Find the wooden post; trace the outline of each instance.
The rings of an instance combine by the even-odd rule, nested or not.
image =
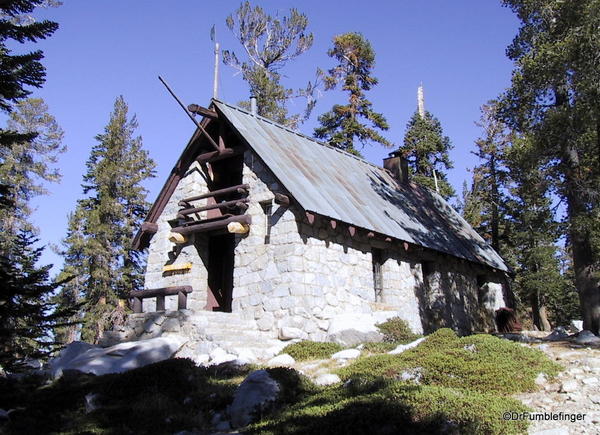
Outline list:
[[[163,295],[160,295],[156,296],[156,311],[165,311],[165,296]]]
[[[179,291],[178,294],[178,310],[185,309],[187,308],[187,296],[185,292],[181,291]]]
[[[143,299],[140,297],[134,297],[133,300],[133,309],[134,313],[142,313],[143,309]]]

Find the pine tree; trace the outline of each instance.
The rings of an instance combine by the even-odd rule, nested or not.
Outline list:
[[[10,148],[0,148],[0,183],[7,186],[6,195],[12,205],[10,209],[0,210],[0,246],[7,247],[11,244],[20,229],[25,229],[37,231],[28,221],[31,211],[29,203],[34,196],[43,195],[48,193],[42,182],[56,182],[60,180],[60,174],[55,165],[59,154],[64,152],[66,147],[62,145],[63,131],[58,125],[54,117],[48,113],[46,105],[42,99],[36,98],[29,98],[16,103],[16,109],[9,114],[8,129],[24,135],[34,134],[33,138],[25,141],[12,143]]]
[[[411,179],[415,182],[436,191],[436,179],[438,193],[446,199],[455,195],[454,190],[447,180],[446,171],[453,167],[448,154],[452,146],[449,138],[443,135],[441,124],[430,112],[425,111],[423,117],[417,110],[408,123],[403,145],[398,149],[408,162]]]
[[[599,193],[600,177],[600,105],[598,54],[600,50],[600,40],[597,36],[600,25],[599,0],[582,0],[574,3],[555,0],[504,0],[504,4],[511,8],[521,21],[521,28],[507,51],[508,57],[515,62],[512,85],[502,98],[502,113],[507,123],[521,133],[531,134],[541,166],[545,166],[551,187],[566,204],[566,237],[573,259],[573,271],[580,298],[584,328],[600,334],[600,197]]]
[[[483,129],[483,136],[476,141],[476,149],[474,153],[479,159],[481,163],[473,169],[473,179],[463,216],[491,245],[498,253],[503,254],[504,248],[501,244],[507,220],[506,215],[508,172],[505,161],[505,155],[513,139],[513,135],[502,122],[497,119],[497,111],[496,102],[491,101],[481,107],[482,116],[477,125]]]
[[[27,87],[41,87],[45,81],[45,70],[41,62],[44,54],[39,50],[15,55],[9,47],[27,42],[35,43],[52,35],[58,27],[57,23],[45,20],[38,22],[23,19],[24,14],[30,14],[36,7],[48,4],[45,0],[6,0],[0,3],[0,111],[4,113],[12,112],[14,105],[28,97],[31,92]],[[36,132],[20,132],[5,128],[0,128],[0,151],[19,143],[24,143],[32,140],[36,137]],[[13,205],[10,196],[10,184],[0,183],[0,206],[9,207]],[[49,6],[55,6],[55,2],[51,2]]]
[[[550,330],[547,309],[548,303],[566,291],[566,282],[560,272],[556,243],[559,236],[558,225],[553,216],[549,194],[548,178],[541,167],[540,169],[529,140],[520,140],[514,142],[507,156],[512,183],[511,192],[512,196],[508,206],[512,225],[512,232],[510,239],[517,262],[515,284],[515,291],[530,306],[534,325],[540,330]]]
[[[328,51],[328,55],[338,61],[337,65],[328,71],[325,81],[326,90],[335,89],[341,82],[341,90],[348,93],[348,103],[344,105],[334,105],[331,111],[323,114],[318,118],[321,126],[315,129],[315,136],[326,141],[333,146],[360,156],[357,147],[358,143],[363,144],[378,143],[388,147],[392,145],[377,130],[385,130],[389,128],[385,117],[381,114],[373,111],[371,102],[366,98],[365,93],[378,83],[377,79],[371,75],[375,62],[375,53],[369,41],[359,33],[346,33],[333,37],[333,47]],[[364,124],[365,120],[370,123],[371,127]]]
[[[51,301],[52,293],[62,284],[49,281],[49,271],[51,265],[40,267],[36,265],[44,249],[35,247],[37,240],[29,230],[21,230],[8,251],[0,255],[0,281],[2,288],[0,292],[0,366],[11,371],[21,368],[24,360],[31,358],[35,359],[47,357],[57,346],[51,335],[53,329],[60,326],[59,319],[70,317],[74,308],[58,309]]]
[[[141,138],[133,136],[138,124],[134,117],[128,120],[128,108],[122,96],[115,100],[114,108],[103,134],[99,134],[86,165],[87,171],[83,178],[83,191],[87,197],[79,201],[75,214],[71,216],[69,232],[64,247],[65,265],[62,273],[80,277],[72,286],[64,288],[60,296],[69,302],[80,295],[86,305],[83,319],[82,338],[87,341],[97,342],[104,331],[111,327],[111,314],[118,309],[118,298],[126,298],[130,290],[140,290],[143,284],[143,256],[131,248],[131,239],[147,213],[149,205],[146,199],[147,190],[141,184],[148,178],[154,176],[154,163],[142,146]],[[80,289],[73,288],[78,282],[82,284]]]
[[[226,18],[226,25],[243,46],[247,57],[247,61],[240,61],[234,51],[223,50],[223,59],[224,63],[237,69],[250,87],[250,94],[257,98],[257,110],[258,114],[281,124],[296,128],[302,119],[307,119],[315,105],[314,93],[317,87],[319,72],[314,82],[309,82],[306,88],[295,91],[284,86],[281,82],[282,77],[280,70],[289,62],[308,50],[313,44],[313,33],[306,33],[309,18],[292,7],[289,15],[282,18],[269,16],[259,5],[253,8],[247,0],[234,13]],[[307,103],[303,118],[299,115],[288,116],[287,102],[294,97],[306,97]],[[249,102],[243,101],[242,106],[249,106]]]

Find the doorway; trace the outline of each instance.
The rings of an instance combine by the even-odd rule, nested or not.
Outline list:
[[[231,312],[233,283],[234,256],[235,238],[234,234],[225,234],[221,235],[213,235],[209,236],[208,245],[208,290],[206,310],[213,311]]]

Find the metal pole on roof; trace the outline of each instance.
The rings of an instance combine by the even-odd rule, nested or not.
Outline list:
[[[216,99],[218,98],[218,86],[219,64],[219,43],[215,41],[216,37],[216,32],[214,24],[211,30],[211,41],[215,42],[214,55],[215,55],[214,64],[214,69],[213,92],[213,98]]]
[[[421,84],[418,88],[417,96],[418,104],[418,112],[421,118],[424,119],[425,117],[425,109],[424,96],[424,92],[422,82]]]

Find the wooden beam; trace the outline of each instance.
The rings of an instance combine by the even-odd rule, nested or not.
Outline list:
[[[199,221],[198,223],[194,223],[190,225],[177,227],[172,229],[172,233],[173,232],[179,233],[183,235],[200,232],[204,232],[226,228],[229,223],[234,222],[244,223],[245,224],[250,225],[252,221],[251,217],[248,215],[235,215],[223,219],[213,220],[207,222]]]
[[[406,242],[403,242],[403,246],[405,251],[408,251],[409,250],[409,246],[408,242],[404,241]]]
[[[392,238],[388,237],[386,237],[385,240],[385,242],[391,242],[392,240]]]
[[[331,221],[330,219],[330,224],[331,228],[335,230],[337,226],[337,221],[332,219]]]
[[[248,194],[249,188],[249,184],[242,184],[233,186],[208,192],[204,194],[186,198],[179,202],[179,206],[185,206],[191,202],[198,200],[222,195],[232,193]]]
[[[191,104],[187,106],[188,109],[191,113],[198,114],[205,117],[213,119],[217,119],[218,115],[216,111],[211,110],[196,104]]]
[[[306,217],[310,225],[314,224],[315,218],[315,214],[314,214],[310,212],[306,212]]]
[[[368,232],[367,234],[367,238],[371,239],[374,238],[375,238],[375,233],[373,232]]]
[[[142,233],[143,232],[155,234],[158,230],[158,224],[151,222],[143,222],[141,226]]]
[[[227,208],[232,207],[240,207],[244,205],[250,200],[247,198],[238,199],[229,201],[225,201],[220,203],[208,205],[200,207],[183,209],[178,213],[177,218],[183,218],[187,215],[197,213],[208,210],[217,209]]]
[[[166,296],[175,295],[180,292],[187,293],[191,293],[193,290],[191,286],[172,286],[170,287],[159,288],[153,289],[148,289],[139,291],[131,291],[128,297],[139,298],[144,299],[159,296]]]
[[[276,193],[274,194],[275,198],[274,199],[275,203],[286,207],[289,207],[290,203],[290,199],[288,195],[285,195],[280,193]]]
[[[352,236],[350,237],[354,237],[356,233],[356,227],[350,225],[348,228],[349,234]]]

